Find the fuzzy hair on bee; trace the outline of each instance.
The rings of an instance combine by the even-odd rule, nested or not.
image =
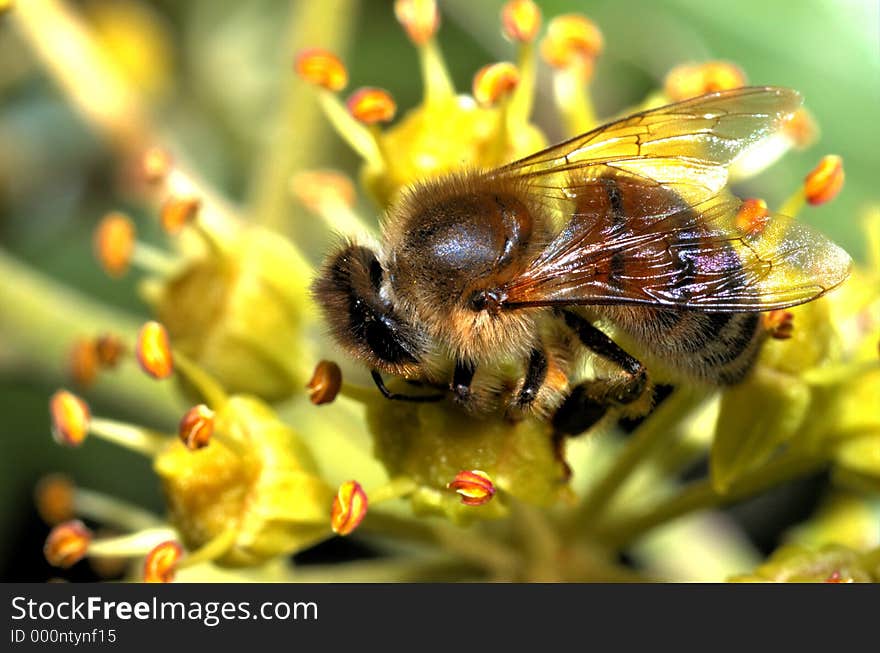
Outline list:
[[[588,429],[612,408],[631,414],[650,406],[651,383],[646,366],[596,324],[607,324],[683,380],[718,385],[734,384],[748,376],[764,339],[759,313],[812,301],[843,282],[852,264],[847,254],[819,233],[785,216],[771,215],[757,228],[743,229],[736,218],[744,204],[727,189],[727,168],[739,154],[781,127],[801,104],[800,95],[786,88],[750,87],[720,92],[632,115],[493,170],[466,170],[421,182],[403,191],[384,216],[381,240],[372,246],[345,240],[326,258],[312,289],[336,343],[370,368],[379,389],[390,399],[432,401],[448,396],[474,414],[502,409],[514,416],[531,412],[551,421],[557,433],[572,434]],[[382,373],[417,381],[443,393],[401,395],[387,391]],[[584,356],[591,356],[616,370],[595,378],[575,378]]]

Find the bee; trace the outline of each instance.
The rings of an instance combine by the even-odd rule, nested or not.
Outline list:
[[[749,87],[716,93],[634,114],[495,169],[462,171],[412,185],[386,212],[379,244],[343,241],[325,260],[311,289],[338,344],[369,367],[378,388],[389,400],[434,401],[449,395],[471,412],[483,413],[502,406],[511,414],[532,412],[550,419],[557,433],[576,434],[595,424],[611,408],[637,405],[651,388],[644,356],[659,361],[678,378],[722,386],[740,382],[752,368],[764,336],[759,313],[812,301],[846,279],[852,262],[843,250],[809,227],[781,214],[742,224],[742,201],[727,189],[728,167],[737,157],[782,126],[802,102],[797,91],[771,87]],[[383,373],[444,390],[438,394],[398,394],[384,386]],[[584,380],[574,378],[585,352],[606,363],[608,373]],[[644,354],[638,359],[605,332],[610,327]]]

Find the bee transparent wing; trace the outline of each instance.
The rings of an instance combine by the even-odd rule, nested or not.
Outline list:
[[[673,191],[686,202],[693,204],[710,198],[724,187],[728,179],[727,166],[742,152],[778,129],[801,104],[801,95],[790,89],[770,87],[746,87],[712,94],[632,115],[497,169],[489,174],[526,179],[534,193],[550,198],[565,199],[571,197],[566,189],[572,179],[584,180],[605,175],[609,169],[616,173],[656,182]]]
[[[812,228],[786,216],[772,214],[761,220],[744,221],[740,214],[742,201],[725,192],[697,205],[659,217],[653,214],[622,219],[609,201],[605,213],[575,215],[569,224],[529,267],[504,287],[505,308],[575,304],[644,304],[710,312],[756,312],[789,307],[814,299],[841,283],[848,274],[851,263],[849,255]],[[613,184],[624,206],[643,201],[646,191],[619,178]],[[608,182],[596,181],[593,195],[597,205],[608,190]],[[586,196],[588,187],[584,184],[579,191]]]

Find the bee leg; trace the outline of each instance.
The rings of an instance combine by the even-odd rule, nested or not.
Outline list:
[[[532,404],[537,397],[541,388],[546,380],[548,365],[547,358],[543,350],[539,348],[535,348],[531,353],[522,387],[516,397],[515,402],[517,407],[524,408]]]
[[[406,401],[419,403],[438,402],[444,399],[445,395],[441,394],[431,395],[406,395],[392,392],[386,387],[382,378],[379,372],[375,370],[371,370],[371,377],[382,395],[387,399],[392,400]]]
[[[554,415],[552,422],[554,429],[565,434],[573,435],[583,432],[592,426],[604,416],[610,406],[631,404],[643,395],[648,385],[647,373],[642,363],[625,351],[604,333],[578,314],[568,311],[562,311],[562,316],[567,326],[575,332],[584,346],[603,358],[612,362],[619,366],[626,376],[623,383],[617,384],[602,380],[594,380],[586,381],[576,386]]]
[[[450,388],[454,394],[457,401],[463,404],[467,404],[472,398],[472,393],[471,386],[476,370],[476,366],[470,362],[459,360],[456,363]]]

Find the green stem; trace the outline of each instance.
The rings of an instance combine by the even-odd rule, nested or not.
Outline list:
[[[573,514],[569,526],[571,530],[589,528],[599,518],[638,465],[646,462],[652,451],[678,433],[677,425],[681,423],[684,416],[694,408],[704,396],[702,392],[687,388],[679,388],[665,401],[642,423],[629,440],[610,468],[591,490],[582,504]]]
[[[714,488],[709,478],[686,486],[681,492],[638,514],[608,524],[597,530],[596,537],[612,548],[622,548],[655,527],[694,511],[733,503],[763,491],[769,488],[812,471],[826,462],[826,457],[808,456],[797,452],[784,454],[772,462],[735,482],[725,494],[719,494]]]
[[[264,152],[254,160],[261,162],[256,168],[252,183],[250,206],[253,221],[283,232],[290,226],[288,219],[293,213],[290,209],[289,182],[293,171],[317,165],[327,139],[328,126],[322,116],[316,94],[306,87],[306,82],[299,79],[290,71],[290,62],[299,50],[312,46],[321,46],[343,57],[357,13],[357,2],[353,0],[328,0],[320,2],[295,2],[289,18],[287,43],[282,49],[286,61],[281,71],[288,71],[288,80],[280,94],[280,107],[273,136]]]

